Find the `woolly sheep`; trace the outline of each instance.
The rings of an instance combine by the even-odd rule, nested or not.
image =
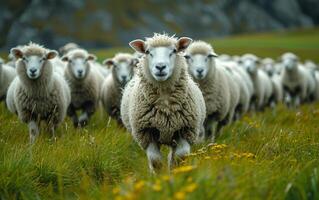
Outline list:
[[[299,62],[299,58],[294,54],[289,52],[281,55],[281,60],[283,68],[281,75],[282,84],[284,89],[285,95],[285,102],[288,107],[295,107],[299,106],[301,102],[307,101],[309,97],[309,92],[312,88],[311,83],[312,76],[310,70],[308,70],[303,66]]]
[[[246,54],[242,56],[241,61],[241,66],[245,68],[250,76],[254,86],[254,94],[251,102],[252,110],[263,110],[269,103],[272,93],[272,86],[270,78],[268,76],[263,70],[259,69],[259,67],[260,63],[259,58],[252,54]]]
[[[238,84],[239,90],[239,101],[235,111],[235,118],[233,119],[237,120],[240,119],[242,115],[248,112],[251,98],[253,94],[253,86],[251,81],[246,72],[246,71],[239,67],[237,63],[235,62],[229,61],[225,62],[226,61],[219,63],[231,72],[232,77],[233,77],[237,87]],[[216,62],[219,62],[219,58],[218,61]]]
[[[305,67],[310,70],[314,77],[315,81],[315,85],[314,100],[318,101],[319,99],[319,84],[318,80],[319,76],[319,71],[318,71],[319,69],[317,65],[312,61],[310,60],[306,60],[304,64]]]
[[[239,95],[238,93],[239,91],[236,84],[227,70],[221,65],[216,63],[215,57],[218,55],[213,50],[212,46],[202,41],[196,41],[191,44],[185,51],[185,57],[187,61],[188,65],[188,70],[191,75],[195,81],[199,86],[203,94],[205,101],[206,107],[205,134],[206,138],[213,140],[218,135],[213,135],[212,128],[217,122],[217,129],[214,134],[218,134],[221,127],[232,121],[236,106],[237,106]]]
[[[11,82],[12,82],[16,75],[15,69],[3,63],[3,61],[0,61],[0,101],[5,100],[6,96],[7,90]]]
[[[8,95],[6,100],[10,111],[18,114],[19,119],[23,122],[28,124],[29,128],[30,142],[33,144],[39,133],[40,121],[45,121],[53,137],[55,138],[55,130],[62,121],[64,120],[70,100],[70,91],[64,79],[52,70],[56,66],[53,66],[50,60],[57,56],[57,52],[53,50],[48,50],[38,44],[30,43],[22,48],[14,48],[10,50],[17,60],[16,66],[17,76],[8,89]]]
[[[103,83],[101,91],[101,100],[105,110],[112,118],[116,119],[119,124],[123,124],[120,117],[120,107],[122,96],[122,91],[127,83],[130,81],[133,76],[135,67],[138,60],[131,54],[127,53],[117,53],[114,58],[105,60],[103,63],[111,68],[111,75],[106,78]]]
[[[103,77],[100,73],[96,68],[92,66],[92,61],[96,60],[95,56],[82,49],[77,49],[71,51],[62,57],[63,61],[67,62],[67,66],[64,75],[71,90],[71,103],[68,109],[68,114],[72,119],[74,126],[76,127],[80,126],[81,127],[87,125],[89,119],[96,109],[99,104],[100,96],[100,90],[103,79]],[[81,109],[83,112],[78,118],[76,111]]]
[[[278,103],[282,102],[283,98],[283,87],[282,87],[280,74],[276,73],[275,62],[273,59],[269,58],[266,58],[261,61],[262,67],[263,70],[267,73],[271,80],[273,90],[272,93],[270,100],[270,105],[273,109]]]
[[[121,106],[121,115],[124,125],[132,134],[134,139],[142,148],[146,150],[146,154],[149,161],[149,167],[152,172],[160,168],[162,157],[159,147],[163,144],[170,146],[170,152],[168,156],[168,163],[170,168],[175,164],[177,160],[184,157],[190,153],[190,145],[197,141],[197,139],[203,132],[203,123],[206,115],[205,110],[205,103],[201,91],[188,74],[187,71],[187,65],[182,53],[192,41],[190,38],[183,37],[178,39],[174,37],[170,37],[164,34],[154,34],[153,38],[146,38],[146,41],[140,40],[135,40],[130,42],[130,46],[137,51],[144,54],[138,65],[137,73],[127,85],[124,90]]]

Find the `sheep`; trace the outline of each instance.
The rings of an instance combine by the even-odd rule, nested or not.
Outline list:
[[[275,65],[275,61],[273,59],[269,58],[266,58],[261,61],[262,67],[262,68],[268,75],[270,77],[273,89],[272,94],[270,100],[270,107],[273,108],[279,103],[282,102],[283,98],[283,87],[282,87],[280,74],[276,71]]]
[[[170,146],[170,152],[168,156],[168,166],[171,168],[178,163],[178,160],[183,158],[190,153],[190,148],[193,143],[197,142],[204,130],[203,125],[206,114],[205,102],[200,90],[187,72],[187,65],[182,53],[192,41],[190,38],[182,37],[178,39],[173,36],[171,37],[165,34],[159,34],[155,33],[153,37],[148,38],[144,41],[139,39],[128,43],[134,50],[143,54],[143,55],[137,67],[137,73],[124,89],[121,105],[121,116],[124,124],[135,140],[146,152],[151,172],[156,172],[161,166],[162,155],[159,148],[162,144]]]
[[[202,41],[195,41],[185,50],[185,57],[187,61],[189,73],[198,85],[202,92],[205,100],[206,108],[205,131],[205,137],[213,141],[222,127],[232,121],[236,106],[237,106],[239,95],[238,93],[239,89],[229,73],[225,68],[216,62],[215,58],[217,55],[210,44]],[[214,136],[211,128],[217,123],[217,129]]]
[[[67,54],[69,52],[76,49],[78,49],[81,47],[77,44],[75,43],[70,42],[72,43],[68,43],[63,46],[59,48],[59,50],[62,56]]]
[[[281,56],[281,60],[283,67],[281,74],[282,86],[283,84],[285,95],[285,102],[288,107],[292,107],[296,108],[303,102],[307,101],[309,97],[309,92],[312,88],[311,83],[312,76],[310,70],[308,70],[303,66],[299,62],[299,58],[294,54],[289,52],[285,53]]]
[[[10,111],[17,114],[21,121],[28,124],[29,129],[30,143],[33,144],[39,134],[40,121],[45,121],[54,139],[55,137],[55,130],[65,117],[67,109],[71,99],[70,94],[70,90],[62,76],[52,71],[55,66],[52,65],[51,60],[56,57],[58,53],[53,50],[49,50],[35,43],[29,43],[29,44],[20,48],[14,48],[10,50],[17,60],[16,66],[17,76],[8,89],[8,95],[6,100]]]
[[[241,65],[248,73],[253,83],[254,89],[254,94],[251,103],[251,110],[255,111],[259,111],[264,110],[265,107],[269,104],[273,88],[272,87],[271,81],[267,74],[263,71],[264,70],[259,69],[260,62],[259,58],[252,54],[246,54],[241,57]]]
[[[67,62],[67,66],[65,71],[64,76],[68,83],[71,90],[71,103],[69,106],[67,114],[72,119],[74,127],[82,127],[88,124],[89,119],[96,109],[99,104],[100,96],[100,91],[103,79],[103,77],[97,69],[93,66],[92,62],[94,62],[96,58],[95,56],[82,49],[76,49],[71,51],[62,57],[62,61]],[[83,112],[78,118],[76,111],[81,109]]]
[[[11,82],[12,82],[16,75],[15,69],[9,66],[8,66],[1,61],[0,62],[0,101],[5,100],[6,96],[7,90]]]
[[[319,74],[318,67],[314,62],[310,60],[306,60],[304,64],[305,67],[310,70],[315,80],[315,91],[313,97],[314,95],[314,100],[318,101],[319,99],[319,82],[317,81],[319,81],[318,77],[319,79]]]
[[[120,116],[120,105],[122,97],[122,91],[126,84],[130,81],[133,76],[135,67],[138,60],[131,54],[127,53],[117,53],[114,58],[110,59],[106,59],[103,63],[111,68],[112,74],[105,79],[102,86],[101,93],[101,100],[105,110],[109,115],[111,117],[117,120],[117,121],[121,126],[122,122]]]
[[[248,113],[251,98],[253,94],[253,86],[251,81],[246,72],[246,71],[239,67],[237,63],[236,62],[228,61],[224,61],[220,63],[220,64],[230,71],[232,76],[234,79],[239,88],[239,101],[235,111],[234,121],[240,119],[247,111]]]

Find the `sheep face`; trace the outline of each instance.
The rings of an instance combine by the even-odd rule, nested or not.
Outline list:
[[[114,60],[110,59],[108,59],[103,63],[105,64],[112,67],[112,72],[115,77],[122,86],[125,86],[128,81],[130,81],[133,76],[134,72],[134,68],[136,65],[137,61],[136,59],[122,60],[118,62]]]
[[[242,61],[242,65],[246,70],[249,74],[253,74],[257,73],[259,62],[260,61],[256,58],[252,58],[253,57],[249,58],[244,58]]]
[[[211,64],[213,57],[217,57],[213,54],[211,53],[207,55],[200,54],[190,55],[185,55],[188,65],[188,70],[192,76],[196,79],[200,80],[205,79],[205,78],[210,70],[210,69],[212,66]]]
[[[288,71],[292,71],[296,69],[298,65],[298,60],[297,56],[296,56],[292,54],[284,54],[281,59],[283,67]]]
[[[57,52],[53,50],[45,52],[44,52],[41,54],[38,53],[38,52],[34,54],[24,54],[20,49],[14,48],[11,51],[11,52],[14,56],[17,59],[21,59],[25,68],[25,72],[28,78],[31,79],[37,79],[41,76],[43,69],[44,66],[47,61],[56,57],[58,54]]]
[[[175,47],[173,46],[169,46],[171,47],[160,47],[152,48],[154,47],[149,48],[146,52],[146,58],[149,64],[148,63],[149,70],[155,80],[160,81],[166,81],[172,74],[174,70],[175,64],[176,55],[177,51]]]
[[[86,56],[81,56],[71,57],[65,56],[61,59],[64,61],[67,61],[68,63],[67,68],[68,66],[68,69],[71,73],[76,79],[81,80],[85,79],[90,70],[90,63],[88,63],[92,60],[95,60],[95,58],[93,55],[90,55]]]
[[[186,37],[182,37],[177,40],[176,38],[165,35],[158,34],[154,34],[153,38],[148,38],[145,43],[143,40],[135,40],[130,42],[130,46],[136,51],[145,55],[145,58],[148,64],[147,69],[155,80],[161,82],[168,80],[172,75],[174,71],[176,58],[178,53],[186,49],[192,41],[191,39]]]

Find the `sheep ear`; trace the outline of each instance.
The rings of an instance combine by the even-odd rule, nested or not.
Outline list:
[[[177,44],[177,51],[179,52],[184,50],[191,44],[193,40],[191,38],[187,37],[182,37],[178,39]]]
[[[89,54],[87,60],[93,61],[97,60],[97,57],[95,55],[91,54]]]
[[[218,57],[218,56],[215,52],[211,52],[208,56],[208,58]]]
[[[138,40],[134,40],[129,43],[130,47],[136,51],[140,53],[143,53],[144,54],[146,49],[145,48],[145,42],[143,40],[137,39]]]
[[[58,56],[58,52],[54,50],[50,50],[46,55],[46,59],[50,60],[51,59],[56,58],[54,57]]]
[[[66,62],[70,61],[69,60],[68,56],[64,55],[61,59],[62,61]]]
[[[114,65],[114,61],[111,59],[107,59],[103,61],[103,64],[107,66],[109,68],[110,68]]]
[[[23,57],[23,53],[20,49],[16,48],[12,48],[10,51],[10,55],[11,54],[17,59],[22,58]]]

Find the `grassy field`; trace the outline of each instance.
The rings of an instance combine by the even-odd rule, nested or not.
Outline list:
[[[164,168],[160,174],[153,176],[148,173],[147,162],[144,153],[134,142],[126,131],[118,126],[101,111],[95,114],[88,127],[81,129],[74,129],[69,119],[59,127],[57,142],[51,141],[49,135],[45,133],[41,134],[34,146],[29,145],[26,125],[20,123],[17,118],[8,112],[2,103],[0,109],[0,199],[160,199],[174,199],[178,200],[189,199],[319,199],[319,104],[305,105],[297,110],[289,110],[281,105],[275,111],[267,110],[263,113],[248,114],[241,120],[225,128],[222,135],[215,144],[206,144],[193,147],[193,152],[181,165],[170,173]],[[303,59],[312,59],[319,63],[319,28],[296,32],[238,36],[211,41],[218,53],[242,54],[248,52],[253,52],[260,56],[270,56],[275,58],[285,51],[296,52]],[[101,60],[112,55],[119,49],[102,50],[94,51]]]

